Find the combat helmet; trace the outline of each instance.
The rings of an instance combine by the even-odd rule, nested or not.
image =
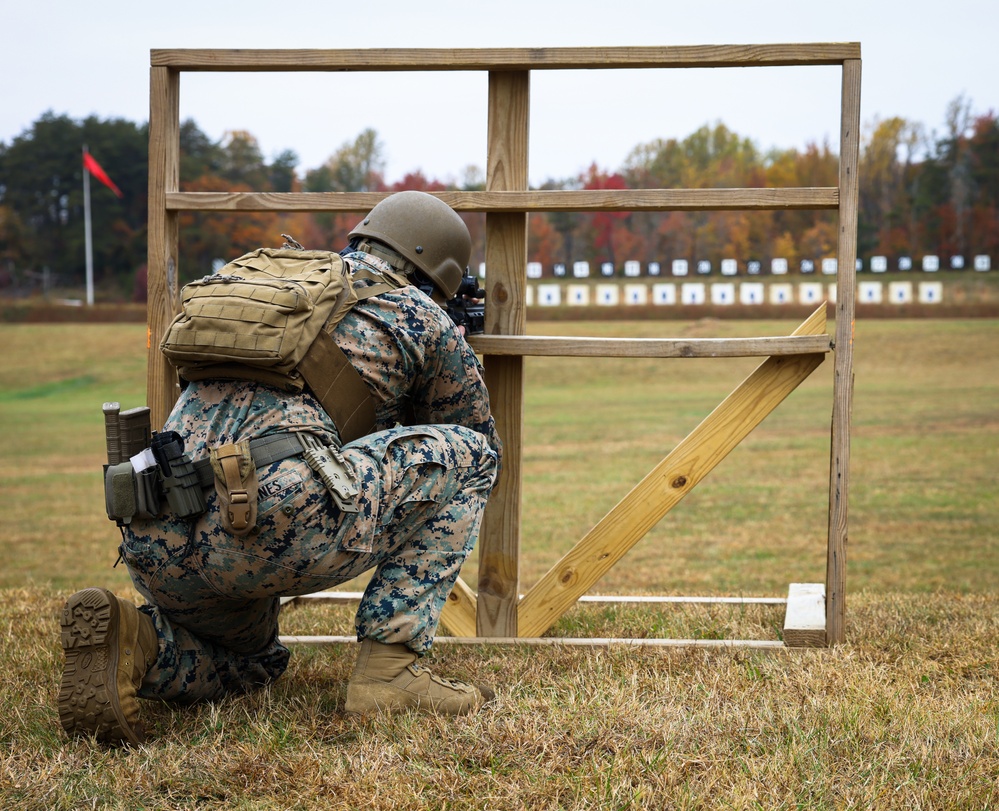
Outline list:
[[[447,299],[453,298],[458,289],[471,252],[471,240],[467,227],[458,214],[445,203],[432,195],[423,192],[410,190],[396,193],[379,202],[348,235],[352,246],[361,243],[362,238],[380,243],[389,248],[404,260],[401,264],[410,264],[425,274]],[[408,275],[410,268],[396,267]]]

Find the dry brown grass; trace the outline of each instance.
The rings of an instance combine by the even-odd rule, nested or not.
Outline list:
[[[833,650],[786,653],[720,650],[607,649],[439,646],[435,659],[446,672],[499,685],[498,700],[477,717],[449,720],[412,714],[361,722],[342,715],[344,681],[352,663],[352,647],[296,648],[287,676],[262,693],[186,710],[143,704],[154,742],[132,751],[107,751],[85,740],[66,742],[58,729],[54,701],[61,659],[52,631],[62,598],[48,591],[11,589],[0,593],[0,621],[6,669],[0,685],[0,798],[3,808],[393,809],[782,808],[993,808],[999,806],[999,691],[997,685],[999,598],[988,596],[862,594],[851,598],[849,643]],[[633,628],[652,622],[689,632],[705,619],[673,607],[660,612],[643,607],[592,620],[591,630]],[[301,608],[288,614],[287,631],[303,632],[330,619]],[[739,632],[745,619],[714,619]]]
[[[141,325],[0,327],[5,354],[0,358],[0,628],[0,809],[526,808],[999,808],[999,757],[997,542],[994,470],[999,462],[999,321],[894,321],[858,323],[846,644],[833,650],[790,653],[742,650],[436,646],[441,671],[498,685],[499,700],[478,717],[448,721],[409,715],[361,723],[343,716],[344,680],[354,659],[351,646],[296,647],[288,673],[267,691],[189,710],[144,703],[154,741],[138,750],[109,752],[87,741],[67,741],[59,728],[54,703],[61,667],[56,618],[67,593],[85,585],[106,585],[134,599],[124,568],[112,569],[116,535],[100,508],[101,401],[119,398],[126,408],[144,401],[145,330]],[[788,583],[824,579],[830,364],[826,363],[597,586],[600,593],[784,595]],[[754,361],[600,362],[532,360],[528,365],[523,585],[526,589],[750,370]],[[556,636],[778,639],[783,616],[779,606],[577,607],[551,630]],[[761,334],[759,323],[540,325],[538,329],[606,334]],[[281,630],[287,634],[351,633],[351,609],[309,606],[286,611]],[[763,333],[787,334],[789,324],[772,324]],[[465,577],[475,584],[474,560]]]

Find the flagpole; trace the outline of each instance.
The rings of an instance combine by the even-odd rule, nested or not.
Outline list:
[[[90,190],[90,173],[84,158],[84,169],[83,173],[84,193],[85,240],[86,262],[86,301],[88,306],[94,305],[93,274],[93,257]],[[83,145],[82,150],[85,156],[88,152],[88,145]]]

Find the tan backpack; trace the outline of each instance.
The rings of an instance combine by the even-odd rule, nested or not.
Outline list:
[[[348,264],[335,252],[286,247],[276,249],[262,248],[238,257],[217,272],[183,287],[181,311],[167,328],[159,347],[184,380],[192,381],[215,378],[251,380],[293,392],[301,392],[307,383],[333,419],[344,443],[369,433],[374,423],[374,404],[364,382],[329,333],[359,299]],[[407,283],[404,279],[379,279],[380,283],[362,288],[361,299]]]

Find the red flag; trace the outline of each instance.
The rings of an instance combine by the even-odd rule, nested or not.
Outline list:
[[[122,198],[123,194],[119,188],[114,184],[102,168],[90,154],[89,152],[83,152],[83,163],[85,168],[97,179],[115,193],[117,197]]]

